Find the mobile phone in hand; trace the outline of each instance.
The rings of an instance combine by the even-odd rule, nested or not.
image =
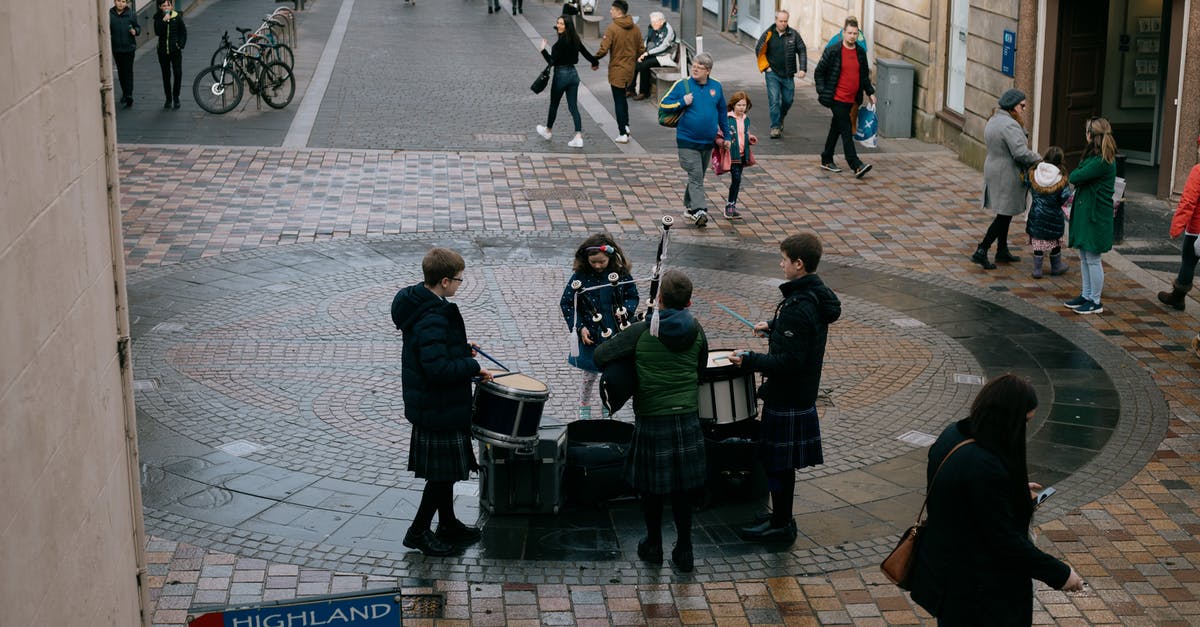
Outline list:
[[[1034,504],[1035,508],[1039,507],[1051,496],[1056,493],[1056,489],[1052,487],[1047,487],[1037,493]]]

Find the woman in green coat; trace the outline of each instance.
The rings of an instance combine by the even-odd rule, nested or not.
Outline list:
[[[1094,117],[1087,122],[1086,131],[1087,146],[1079,166],[1069,174],[1069,181],[1076,189],[1070,217],[1069,247],[1079,250],[1082,284],[1081,295],[1063,304],[1079,314],[1103,313],[1101,297],[1104,279],[1100,254],[1111,250],[1113,241],[1113,201],[1115,178],[1115,158],[1117,150],[1110,123],[1104,118]]]

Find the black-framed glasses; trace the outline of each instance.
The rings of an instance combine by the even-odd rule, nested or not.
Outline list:
[[[448,280],[461,283],[465,280],[463,277],[450,277]]]

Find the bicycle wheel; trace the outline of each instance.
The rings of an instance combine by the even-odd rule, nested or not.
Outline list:
[[[233,49],[232,45],[222,45],[214,52],[211,59],[210,66],[221,66]]]
[[[193,85],[193,96],[197,103],[204,111],[215,114],[222,114],[233,110],[241,101],[244,91],[242,80],[236,71],[226,66],[214,66],[202,70],[195,78]]]
[[[290,67],[279,61],[274,61],[264,67],[259,78],[259,83],[260,94],[265,102],[272,108],[281,109],[287,106],[294,97],[295,89],[295,81],[293,73]]]
[[[272,46],[275,55],[275,59],[282,62],[290,68],[294,68],[294,55],[292,49],[287,44],[279,43]]]

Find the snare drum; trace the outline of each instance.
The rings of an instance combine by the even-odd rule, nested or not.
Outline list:
[[[478,439],[500,447],[522,449],[536,444],[544,404],[549,395],[547,384],[521,373],[501,373],[492,380],[479,384],[476,388],[472,421],[472,433]]]
[[[718,424],[727,424],[757,417],[757,402],[753,372],[745,371],[732,364],[729,359],[733,350],[710,350],[707,354],[707,364],[699,379],[699,405],[698,412],[701,420],[712,421]]]

